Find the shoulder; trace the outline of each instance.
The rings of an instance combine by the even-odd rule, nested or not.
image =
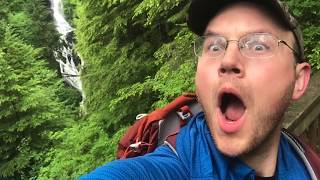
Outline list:
[[[200,112],[190,120],[186,126],[182,128],[177,137],[176,145],[176,149],[180,160],[183,164],[189,171],[189,174],[195,177],[201,176],[202,177],[210,177],[212,173],[212,170],[215,163],[213,163],[216,156],[221,156],[221,155],[216,148],[214,144],[214,140],[211,135],[210,131],[205,121],[204,114],[203,112]],[[209,170],[204,172],[204,169]]]
[[[122,160],[116,160],[98,168],[90,173],[84,176],[80,177],[80,180],[89,179],[175,179],[184,179],[187,177],[186,172],[179,160],[177,156],[173,153],[171,149],[164,145],[159,147],[153,152],[146,155]]]
[[[310,144],[307,140],[302,137],[299,137],[292,134],[287,131],[288,130],[283,129],[282,132],[283,140],[284,138],[291,147],[295,153],[295,155],[299,157],[303,163],[310,175],[311,175],[312,179],[319,179],[320,177],[320,157],[318,153],[315,150],[312,144]]]
[[[181,146],[184,144],[189,147],[190,143],[197,143],[194,141],[199,141],[199,139],[203,139],[202,140],[209,138],[207,137],[211,137],[208,139],[212,140],[210,131],[205,121],[205,117],[203,112],[200,112],[191,119],[186,126],[183,127],[180,131],[177,138],[177,146]]]

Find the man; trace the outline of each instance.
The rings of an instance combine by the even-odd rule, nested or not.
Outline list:
[[[198,63],[196,77],[196,94],[204,111],[198,114],[180,131],[176,141],[176,153],[167,146],[161,146],[152,153],[139,157],[115,161],[99,168],[90,174],[81,178],[85,179],[211,179],[316,179],[315,173],[299,154],[290,141],[287,134],[281,132],[283,114],[292,100],[298,100],[306,90],[309,81],[311,68],[304,58],[302,37],[298,25],[285,6],[276,0],[253,0],[249,1],[223,0],[193,0],[190,6],[188,17],[188,27],[199,36],[195,43],[195,52],[198,57]]]

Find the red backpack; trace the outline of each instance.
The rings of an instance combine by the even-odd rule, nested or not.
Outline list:
[[[184,126],[192,116],[203,110],[197,101],[196,95],[193,93],[188,93],[180,96],[164,107],[156,110],[148,114],[138,115],[137,120],[127,131],[118,144],[117,158],[122,159],[139,156],[152,152],[160,145],[167,144],[175,152],[176,136],[182,126]],[[297,137],[285,130],[281,132],[287,139],[300,156],[313,179],[320,179],[320,155],[315,152],[301,137]]]
[[[175,135],[180,131],[180,127],[184,126],[187,122],[192,116],[192,112],[196,113],[202,111],[197,105],[196,95],[192,93],[187,93],[180,96],[164,107],[156,110],[146,115],[137,115],[137,120],[127,131],[118,144],[117,159],[123,159],[131,157],[140,156],[153,151],[157,146],[162,145],[166,141],[170,143],[175,148]]]

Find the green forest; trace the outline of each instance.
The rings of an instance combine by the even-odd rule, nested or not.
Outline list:
[[[61,77],[53,52],[60,46],[59,35],[55,27],[49,0],[0,0],[0,179],[74,179],[114,159],[118,140],[139,113],[146,113],[163,106],[182,93],[194,91],[194,76],[197,58],[193,55],[192,43],[195,36],[188,29],[186,23],[186,13],[191,0],[63,0],[66,18],[74,28],[75,49],[83,62],[81,77],[85,98],[81,100],[81,94],[76,90],[65,83]],[[303,27],[306,55],[315,72],[320,68],[320,2],[316,0],[286,0]]]

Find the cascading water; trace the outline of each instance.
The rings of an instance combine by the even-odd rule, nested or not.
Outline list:
[[[51,8],[53,12],[53,15],[57,31],[60,33],[60,41],[62,45],[59,49],[54,52],[55,58],[58,63],[59,63],[61,75],[62,75],[64,80],[70,85],[75,88],[81,93],[82,97],[82,103],[83,103],[85,96],[82,88],[82,84],[80,78],[81,70],[83,66],[83,62],[78,58],[74,52],[73,33],[74,30],[66,20],[63,11],[63,5],[61,0],[50,0],[51,4]]]

